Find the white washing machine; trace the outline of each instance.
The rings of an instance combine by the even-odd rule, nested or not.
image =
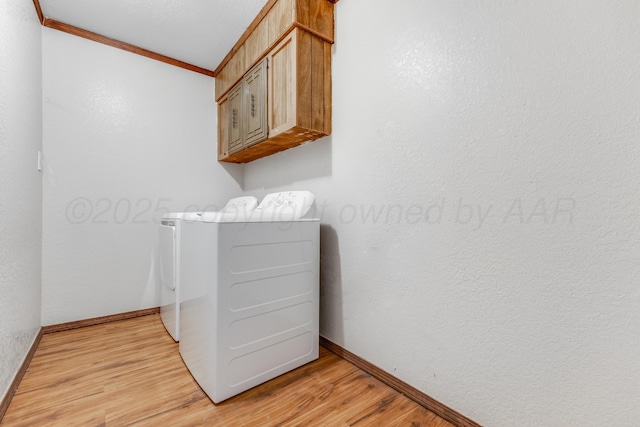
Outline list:
[[[207,212],[198,218],[182,219],[180,286],[181,290],[181,323],[180,354],[192,375],[213,402],[217,403],[318,358],[319,314],[319,220],[316,216],[313,194],[302,191],[269,194],[252,213],[243,218]]]
[[[189,217],[199,217],[205,213],[199,212],[188,212],[184,213],[170,213],[162,217],[159,231],[160,273],[160,313],[162,321],[167,331],[175,341],[179,341],[180,330],[179,326],[180,322],[180,288],[179,283],[181,219]],[[221,211],[231,215],[243,216],[255,209],[258,203],[257,199],[252,196],[232,198]]]

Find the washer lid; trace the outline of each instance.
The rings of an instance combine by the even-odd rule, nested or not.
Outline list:
[[[196,221],[217,222],[234,222],[239,219],[244,218],[254,210],[258,204],[257,198],[253,196],[243,196],[230,199],[220,211],[189,212],[180,214],[181,219]]]
[[[301,221],[316,220],[315,198],[313,194],[307,191],[290,191],[268,194],[254,210],[250,211],[243,209],[230,209],[226,211],[212,212],[203,212],[183,217],[183,219],[192,221],[226,223],[227,222],[268,222]]]
[[[162,216],[162,219],[180,219],[187,215],[191,214],[191,212],[171,212]]]

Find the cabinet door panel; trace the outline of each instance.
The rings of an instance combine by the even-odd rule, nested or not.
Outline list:
[[[229,128],[229,136],[228,151],[230,155],[242,149],[244,144],[243,137],[241,117],[242,111],[242,84],[239,84],[229,92],[228,99]]]
[[[245,139],[244,146],[246,147],[262,141],[267,138],[266,95],[266,80],[267,68],[265,59],[248,72],[244,79],[243,117],[245,118]]]
[[[296,49],[296,30],[292,30],[270,53],[268,57],[269,63],[269,69],[268,78],[269,84],[268,109],[269,135],[274,136],[296,125],[296,92],[297,94],[296,71],[297,54]]]

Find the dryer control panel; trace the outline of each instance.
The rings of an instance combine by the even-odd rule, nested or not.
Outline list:
[[[244,196],[230,199],[221,211],[222,212],[227,212],[238,213],[236,212],[248,213],[254,210],[258,204],[257,198],[252,196]]]
[[[299,219],[314,214],[313,210],[315,198],[311,192],[307,191],[289,191],[285,192],[272,193],[265,196],[254,212],[254,213],[267,215],[278,214],[278,216],[285,216],[294,219]]]

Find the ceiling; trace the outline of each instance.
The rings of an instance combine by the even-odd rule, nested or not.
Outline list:
[[[116,46],[108,40],[120,42],[191,65],[204,70],[194,70],[200,72],[213,71],[231,49],[235,43],[267,2],[266,0],[34,0],[36,7],[41,9],[43,25],[59,29],[85,37],[88,31],[105,37],[92,39]]]

